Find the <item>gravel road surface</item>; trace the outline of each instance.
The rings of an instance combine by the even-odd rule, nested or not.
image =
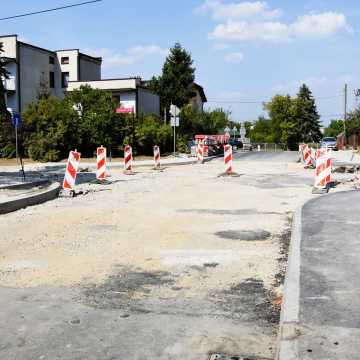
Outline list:
[[[126,176],[118,170],[112,170],[111,185],[93,185],[94,174],[81,174],[78,189],[85,193],[74,198],[62,198],[0,217],[0,289],[1,323],[8,324],[0,329],[0,359],[120,359],[125,360],[158,359],[206,360],[213,353],[261,356],[272,359],[276,338],[285,259],[291,215],[298,204],[312,196],[313,172],[294,162],[298,155],[291,153],[260,154],[254,153],[237,157],[233,166],[239,177],[218,177],[224,170],[221,158],[205,164],[166,168],[162,173],[139,167],[134,175]]]

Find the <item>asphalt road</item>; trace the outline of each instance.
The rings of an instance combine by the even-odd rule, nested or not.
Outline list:
[[[247,161],[257,161],[266,162],[270,161],[275,162],[296,162],[299,158],[298,151],[264,152],[250,151],[252,152],[235,152],[233,156],[235,160],[236,159],[243,159]]]
[[[307,203],[302,210],[302,227],[300,264],[299,335],[297,339],[298,359],[311,360],[351,360],[359,358],[360,348],[360,263],[359,259],[360,249],[359,235],[360,229],[359,213],[360,209],[360,191],[355,191],[337,193],[321,197]]]

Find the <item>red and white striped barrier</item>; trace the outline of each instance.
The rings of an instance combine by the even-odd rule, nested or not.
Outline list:
[[[316,159],[317,159],[322,156],[327,154],[327,156],[328,154],[330,158],[331,157],[332,151],[330,148],[324,147],[319,149],[316,152],[315,160]]]
[[[204,160],[204,145],[203,141],[200,140],[197,147],[197,159],[199,162],[203,162]]]
[[[303,148],[303,155],[304,161],[306,166],[309,167],[313,165],[313,163],[311,155],[311,149],[305,143],[305,146]]]
[[[70,151],[63,182],[63,189],[67,191],[74,191],[77,174],[80,162],[80,160],[81,154],[75,150],[76,151]]]
[[[160,154],[160,150],[159,145],[158,147],[157,145],[153,147],[154,157],[154,169],[160,169],[161,165],[160,159],[161,160]]]
[[[224,145],[224,158],[225,170],[225,174],[232,174],[233,172],[232,159],[233,161],[232,150],[232,146],[230,145]]]
[[[105,149],[102,145],[101,147],[97,148],[97,167],[96,178],[100,181],[101,181],[105,180],[106,172],[106,147]]]
[[[208,145],[204,145],[204,157],[208,157],[209,155],[209,146]]]
[[[132,154],[132,148],[130,145],[126,145],[124,149],[124,168],[126,172],[132,172],[132,159],[133,161]]]
[[[331,152],[325,151],[327,152],[321,152],[321,150],[318,150],[317,153],[316,165],[315,178],[315,183],[314,185],[315,189],[321,189],[323,190],[328,189],[328,185],[332,182],[331,176],[331,170],[332,166],[331,157]]]

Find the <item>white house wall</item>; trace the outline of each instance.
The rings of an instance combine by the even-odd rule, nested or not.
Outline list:
[[[14,34],[14,36],[2,37],[0,37],[0,43],[2,43],[4,52],[2,55],[7,57],[16,59],[17,57],[17,51],[16,47],[17,43],[17,38]]]
[[[67,90],[70,91],[77,89],[78,89],[82,86],[87,85],[95,89],[110,90],[114,92],[115,94],[116,90],[126,89],[136,89],[136,80],[134,79],[116,79],[112,80],[89,81],[75,82],[70,82]]]
[[[66,50],[62,51],[57,51],[57,55],[60,66],[62,72],[68,72],[69,74],[69,81],[77,81],[79,80],[78,67],[78,58],[79,54],[78,50]],[[61,58],[64,57],[69,57],[69,64],[61,64]]]
[[[15,62],[11,62],[6,65],[6,70],[8,71],[8,75],[9,79],[5,80],[6,82],[6,88],[9,90],[14,90],[7,93],[7,98],[6,100],[7,104],[7,108],[11,108],[13,112],[17,112],[19,110],[18,105],[17,85],[17,66]]]

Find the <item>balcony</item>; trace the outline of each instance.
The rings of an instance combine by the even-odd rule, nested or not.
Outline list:
[[[3,80],[4,87],[6,91],[16,91],[16,81],[15,76],[11,76],[7,79]]]

